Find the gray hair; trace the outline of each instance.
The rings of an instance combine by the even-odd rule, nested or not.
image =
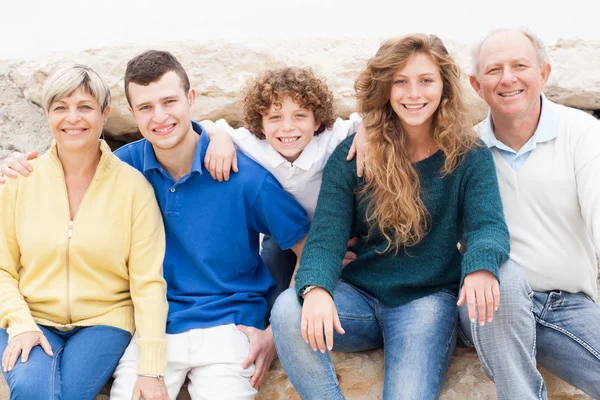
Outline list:
[[[81,88],[97,100],[103,112],[110,103],[111,96],[109,87],[103,79],[92,69],[84,65],[76,64],[70,66],[64,67],[52,73],[45,81],[42,92],[42,106],[45,111],[48,112],[53,102],[61,100],[69,95],[79,88]]]
[[[526,28],[520,28],[516,29],[498,29],[491,32],[473,48],[472,55],[473,69],[472,74],[479,78],[479,72],[480,62],[479,58],[481,49],[487,40],[492,36],[500,32],[505,32],[512,31],[521,33],[530,40],[535,50],[539,66],[542,67],[549,63],[549,59],[546,46],[542,40],[536,35]]]

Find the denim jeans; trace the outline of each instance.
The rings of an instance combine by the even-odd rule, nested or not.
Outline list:
[[[262,246],[261,257],[269,269],[275,282],[275,288],[269,300],[269,310],[271,310],[276,299],[282,292],[289,288],[290,283],[296,263],[297,258],[295,254],[292,250],[282,250],[277,242],[273,237],[265,235],[262,242]]]
[[[583,293],[569,293],[560,291],[540,292],[531,290],[519,266],[509,261],[499,269],[501,298],[499,310],[495,312],[493,322],[482,327],[469,321],[466,306],[459,310],[460,322],[459,338],[466,344],[475,346],[484,371],[496,383],[497,399],[547,399],[546,387],[536,365],[536,361],[546,369],[595,398],[600,398],[600,307]]]
[[[438,398],[456,342],[456,330],[458,309],[456,305],[456,294],[451,291],[441,291],[399,306],[391,307],[382,304],[374,297],[347,283],[338,282],[333,295],[341,323],[346,333],[342,335],[334,333],[334,351],[353,352],[384,347],[385,369],[383,400],[416,399],[425,400]],[[302,338],[300,330],[302,308],[293,288],[284,292],[277,300],[272,311],[271,320],[277,351],[283,367],[293,385],[303,400],[344,399],[329,353],[314,352]]]
[[[108,326],[97,326],[78,328],[65,332],[39,325],[40,328],[52,347],[53,357],[47,356],[40,346],[34,346],[26,363],[22,363],[19,357],[12,371],[3,374],[9,387],[11,400],[50,400],[93,400],[111,376],[131,337],[130,333],[124,330]],[[8,333],[0,328],[0,350],[3,354],[8,342]]]

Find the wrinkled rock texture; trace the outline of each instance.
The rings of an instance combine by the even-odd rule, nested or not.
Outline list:
[[[50,136],[43,112],[39,106],[42,84],[53,68],[61,64],[77,62],[92,66],[108,82],[113,96],[112,110],[104,132],[114,146],[140,137],[139,133],[128,111],[123,89],[123,76],[128,59],[146,49],[152,48],[169,50],[180,60],[190,76],[191,84],[198,94],[194,118],[198,120],[225,118],[235,125],[241,125],[240,90],[247,79],[266,69],[284,65],[312,66],[320,74],[325,76],[336,98],[340,115],[346,118],[355,108],[353,83],[368,58],[374,55],[382,38],[361,39],[241,40],[194,42],[180,42],[104,48],[74,53],[59,53],[31,60],[0,60],[0,161],[14,151],[46,150],[50,142]],[[600,41],[561,40],[548,48],[553,69],[545,94],[554,101],[600,116]],[[383,372],[383,352],[379,351],[351,354],[333,353],[342,388],[348,399],[360,400],[381,399]],[[483,373],[474,350],[458,348],[453,358],[442,392],[441,400],[470,399],[496,399],[494,386]],[[258,396],[257,400],[299,399],[277,360]],[[544,371],[550,399],[590,399],[586,395]],[[464,71],[470,72],[470,51],[468,45],[446,41],[446,45]],[[470,87],[466,75],[464,80],[467,96],[474,120],[481,120],[486,114],[487,108]],[[9,396],[5,381],[0,376],[0,400],[7,400]],[[190,399],[184,388],[178,399]],[[106,390],[97,399],[108,399]]]
[[[191,84],[198,94],[194,118],[198,120],[225,118],[235,125],[241,125],[241,90],[246,80],[267,69],[285,65],[310,66],[326,78],[335,96],[340,115],[346,118],[355,108],[353,83],[368,58],[374,55],[383,38],[350,38],[352,39],[216,40],[200,42],[172,42],[156,44],[110,47],[79,52],[65,52],[25,61],[19,60],[0,61],[0,160],[13,150],[45,149],[50,141],[42,110],[34,104],[40,104],[42,83],[55,67],[69,63],[82,63],[93,67],[109,84],[113,97],[111,114],[104,130],[108,138],[118,142],[127,142],[140,137],[136,126],[128,111],[123,86],[123,77],[127,61],[132,57],[149,48],[169,50],[180,60],[190,76]],[[590,111],[600,110],[600,40],[562,40],[548,48],[553,70],[545,92],[550,99],[566,105]],[[449,50],[466,73],[471,71],[470,45],[446,41]],[[465,73],[464,82],[469,106],[475,121],[481,120],[486,115],[487,107],[471,88]]]

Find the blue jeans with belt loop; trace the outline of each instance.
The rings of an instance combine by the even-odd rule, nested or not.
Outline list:
[[[455,348],[458,311],[456,293],[450,290],[441,290],[431,295],[395,307],[387,306],[371,295],[347,283],[339,281],[334,292],[334,300],[345,335],[341,335],[334,331],[334,351],[353,352],[384,347],[385,369],[383,400],[433,400],[439,397],[451,356]],[[283,367],[293,385],[303,400],[339,400],[345,398],[341,391],[329,353],[314,352],[302,337],[300,329],[302,309],[293,287],[280,295],[272,309],[271,322],[278,354]]]
[[[461,341],[476,348],[483,370],[496,384],[497,398],[501,400],[548,399],[545,383],[537,368],[537,362],[551,372],[596,399],[600,398],[600,307],[590,298],[582,293],[570,293],[558,290],[545,292],[532,291],[519,265],[509,261],[499,269],[501,298],[499,310],[494,313],[494,320],[482,327],[469,321],[467,307],[461,307],[459,336]]]
[[[48,356],[39,345],[32,348],[29,358],[26,363],[22,363],[19,357],[12,371],[3,373],[10,390],[10,400],[93,400],[112,375],[131,338],[131,333],[118,328],[102,325],[78,328],[65,332],[46,326],[38,325],[51,345],[53,356]],[[4,352],[8,343],[8,333],[0,328],[0,352]]]

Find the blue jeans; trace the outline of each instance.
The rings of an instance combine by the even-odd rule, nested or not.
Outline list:
[[[338,282],[333,295],[341,323],[346,333],[341,335],[334,331],[334,351],[353,352],[384,347],[385,369],[383,400],[416,399],[425,400],[438,398],[456,342],[456,330],[458,309],[456,305],[456,294],[450,291],[442,291],[396,307],[385,306],[374,297],[347,283]],[[295,388],[303,400],[331,400],[344,399],[329,353],[314,352],[302,338],[300,330],[302,308],[293,288],[284,292],[277,300],[272,311],[271,320],[277,351],[283,367]]]
[[[93,400],[111,376],[119,360],[131,339],[130,333],[124,330],[108,326],[97,326],[78,328],[64,333],[52,328],[38,325],[52,347],[53,357],[47,356],[40,346],[34,346],[26,363],[22,363],[19,357],[12,371],[3,374],[9,387],[11,400],[61,400]],[[8,333],[0,328],[0,350],[2,354],[8,345]]]
[[[265,235],[262,242],[262,246],[261,257],[269,269],[275,282],[275,288],[269,300],[269,310],[271,310],[276,299],[282,292],[288,289],[291,281],[297,258],[295,254],[292,250],[282,250],[277,242],[273,237]]]
[[[533,291],[525,279],[521,267],[509,261],[499,269],[501,298],[499,310],[495,312],[493,322],[481,327],[469,321],[466,306],[460,308],[460,339],[466,344],[475,346],[484,371],[496,383],[497,399],[547,399],[546,386],[536,366],[536,361],[551,372],[595,398],[600,398],[600,307],[591,299],[582,293],[570,293],[558,291],[544,292]]]

